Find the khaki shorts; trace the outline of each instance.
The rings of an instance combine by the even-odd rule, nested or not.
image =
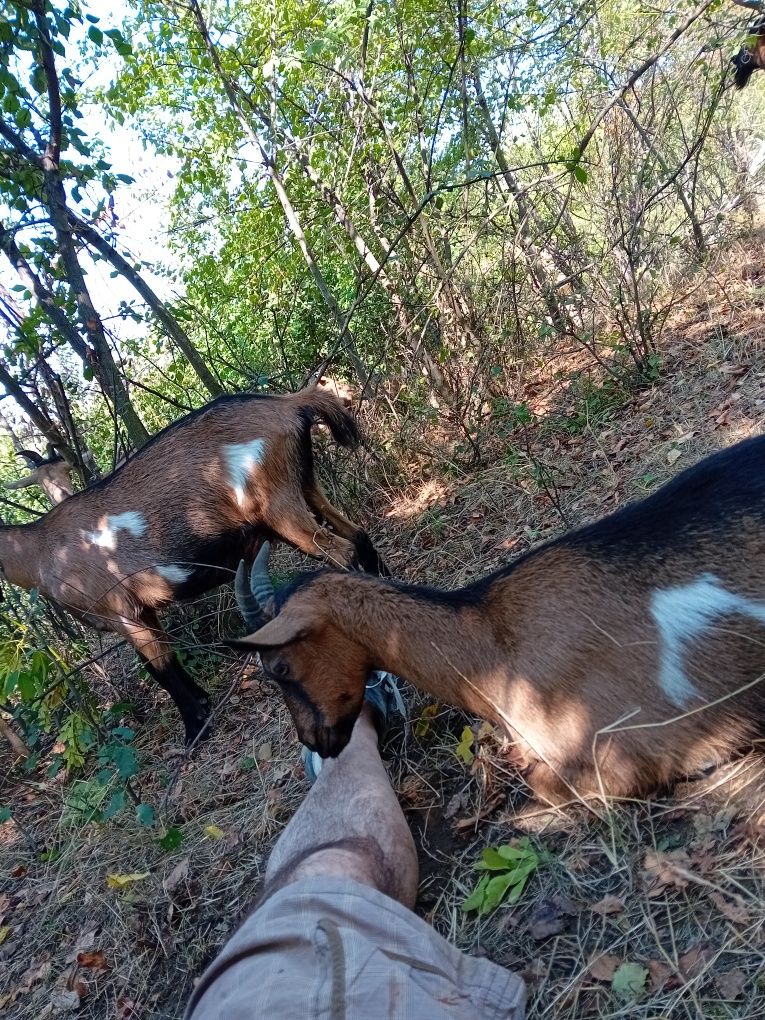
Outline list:
[[[393,899],[352,880],[324,877],[295,882],[280,889],[247,919],[201,978],[186,1012],[187,1020],[376,1020],[433,1020],[440,1017],[469,1020],[522,1020],[526,996],[521,978],[487,960],[470,957],[455,949],[426,923]]]

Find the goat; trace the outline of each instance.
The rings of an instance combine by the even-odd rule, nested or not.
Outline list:
[[[277,536],[309,555],[326,557],[342,565],[388,573],[365,532],[341,515],[329,502],[315,478],[310,432],[313,421],[324,421],[336,442],[349,447],[358,439],[354,419],[335,396],[314,388],[289,395],[243,395],[222,397],[168,426],[108,477],[73,495],[34,523],[0,527],[0,577],[29,590],[33,587],[93,627],[118,633],[134,646],[155,680],[168,692],[182,716],[188,742],[194,741],[210,716],[207,693],[184,672],[158,622],[157,611],[174,601],[192,598],[225,582],[241,557],[251,560],[264,537]]]
[[[735,68],[734,83],[736,88],[740,90],[746,86],[755,70],[760,69],[765,69],[765,17],[760,17],[751,25],[747,42],[730,60]]]
[[[627,796],[649,793],[765,737],[765,585],[765,436],[749,440],[702,460],[649,497],[531,551],[503,569],[459,590],[445,591],[325,570],[303,575],[276,595],[277,616],[252,596],[247,619],[256,632],[230,645],[243,651],[259,651],[265,673],[281,687],[302,742],[325,757],[338,755],[347,742],[362,703],[365,678],[371,669],[391,670],[436,697],[503,726],[513,741],[512,755],[536,795],[554,803],[572,794]]]
[[[13,482],[5,483],[5,489],[16,490],[36,485],[41,487],[46,494],[51,504],[55,506],[74,493],[71,477],[71,467],[63,457],[57,453],[54,446],[48,443],[46,459],[34,451],[22,450],[17,452],[17,456],[22,457],[26,460],[31,473]]]

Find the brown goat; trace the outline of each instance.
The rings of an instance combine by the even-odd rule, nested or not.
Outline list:
[[[752,25],[749,31],[749,43],[744,46],[731,58],[731,62],[735,68],[734,83],[737,89],[743,89],[748,83],[755,70],[760,69],[765,69],[765,16],[756,20]]]
[[[74,493],[71,477],[71,467],[64,458],[57,454],[54,448],[49,444],[47,457],[43,458],[40,454],[29,450],[18,451],[17,456],[24,457],[31,472],[20,479],[5,484],[5,489],[16,490],[33,486],[40,486],[46,494],[52,506],[56,506]]]
[[[756,742],[765,735],[765,517],[765,437],[757,437],[703,460],[649,497],[525,555],[510,566],[458,591],[441,591],[324,570],[303,576],[275,597],[281,611],[267,623],[257,612],[250,621],[261,628],[233,647],[260,652],[265,672],[281,686],[302,742],[325,757],[337,755],[346,744],[362,702],[365,679],[372,668],[396,672],[435,697],[498,723],[512,736],[517,762],[528,769],[528,782],[537,795],[553,802],[577,794],[635,795],[650,792]]]
[[[337,443],[351,446],[357,437],[354,419],[335,396],[313,388],[289,396],[224,396],[169,426],[109,477],[70,497],[33,524],[0,527],[0,575],[12,583],[39,591],[90,625],[123,635],[136,649],[157,682],[168,691],[181,713],[190,742],[208,722],[208,696],[184,672],[158,622],[157,611],[172,602],[195,597],[227,581],[241,558],[252,559],[264,537],[277,536],[310,555],[324,557],[338,564],[386,572],[366,533],[342,516],[327,500],[314,476],[310,429],[315,420],[325,421]]]

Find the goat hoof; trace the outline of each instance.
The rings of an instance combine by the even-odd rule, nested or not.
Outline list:
[[[213,728],[212,723],[207,720],[202,720],[191,728],[187,727],[185,737],[185,743],[187,747],[195,743],[202,743],[211,737]]]

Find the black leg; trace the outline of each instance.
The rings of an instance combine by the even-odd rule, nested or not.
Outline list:
[[[197,739],[207,739],[211,732],[211,726],[206,724],[210,717],[210,700],[207,692],[193,681],[174,655],[160,668],[144,659],[147,669],[159,685],[166,690],[178,709],[184,724],[186,743],[191,744]]]
[[[359,530],[354,537],[354,544],[356,551],[356,556],[359,566],[366,572],[376,574],[382,577],[390,577],[390,572],[376,550],[366,532]]]

